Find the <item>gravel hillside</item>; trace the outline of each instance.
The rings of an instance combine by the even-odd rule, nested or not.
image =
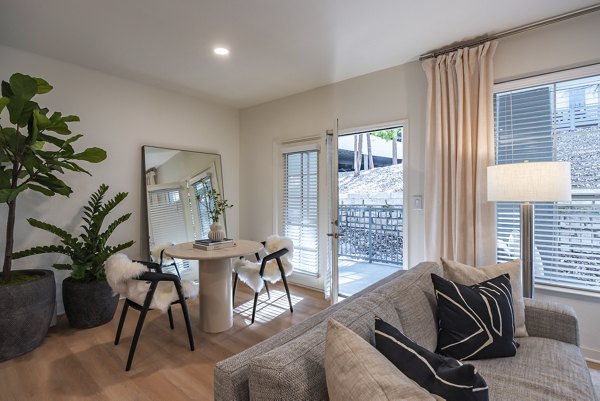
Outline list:
[[[339,173],[339,188],[340,194],[359,194],[403,192],[403,164],[398,164],[385,167],[379,167],[371,170],[361,171],[359,176],[355,177],[353,172],[345,172]]]

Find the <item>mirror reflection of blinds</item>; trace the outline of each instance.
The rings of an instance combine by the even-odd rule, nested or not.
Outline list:
[[[538,203],[535,208],[534,255],[535,282],[573,288],[600,291],[600,173],[600,75],[527,87],[526,79],[522,88],[494,93],[496,164],[530,161],[571,161],[573,200],[568,203]],[[498,260],[507,260],[519,257],[520,236],[519,203],[497,203],[497,216]]]
[[[150,234],[151,248],[155,246],[171,242],[178,243],[186,242],[187,240],[184,211],[184,204],[181,199],[179,189],[175,188],[172,189],[154,190],[149,193],[149,213],[151,221]]]
[[[173,243],[178,243],[187,241],[184,212],[184,202],[182,201],[180,192],[178,188],[170,188],[172,189],[155,190],[149,191],[149,197],[148,202],[150,221],[150,248],[151,250],[156,246]],[[180,272],[190,268],[189,261],[185,260],[176,260]],[[176,270],[171,266],[162,268],[165,273],[171,273],[175,274]],[[171,264],[168,260],[165,264]]]
[[[283,227],[284,235],[292,239],[294,246],[294,256],[293,261],[295,270],[304,272],[313,275],[318,275],[318,261],[319,257],[318,244],[318,151],[302,151],[283,154],[284,163],[283,180]]]
[[[209,199],[206,192],[212,188],[211,176],[207,175],[198,181],[192,184],[195,195],[195,203],[198,211],[199,221],[200,238],[204,239],[208,238],[208,233],[210,229],[211,221],[208,211],[209,203]]]

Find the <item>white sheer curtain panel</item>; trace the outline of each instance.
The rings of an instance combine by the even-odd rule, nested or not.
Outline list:
[[[425,255],[428,260],[439,260],[440,256],[471,265],[482,265],[495,263],[495,226],[494,205],[486,200],[486,166],[494,164],[493,123],[493,57],[498,43],[493,40],[477,47],[463,49],[423,61],[422,65],[428,80],[427,113],[427,130],[424,199],[425,233]]]

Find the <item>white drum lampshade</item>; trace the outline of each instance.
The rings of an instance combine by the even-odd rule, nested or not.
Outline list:
[[[487,167],[487,189],[488,201],[503,202],[522,202],[520,209],[520,247],[523,288],[523,296],[533,299],[534,289],[533,262],[534,242],[534,207],[528,202],[566,202],[571,200],[571,175],[569,162],[523,162],[525,163],[505,164]]]
[[[538,202],[571,201],[571,171],[569,162],[526,162],[521,163],[494,165],[487,168],[488,180],[488,201],[519,202]]]

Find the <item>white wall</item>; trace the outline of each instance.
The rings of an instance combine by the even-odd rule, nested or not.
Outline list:
[[[405,187],[411,200],[413,195],[422,194],[423,178],[426,79],[418,61],[288,97],[241,111],[240,194],[240,234],[244,237],[262,239],[272,231],[275,206],[273,202],[273,144],[276,140],[300,138],[324,133],[326,129],[334,127],[335,121],[339,117],[340,130],[406,118],[409,123],[407,138],[405,168]],[[600,62],[600,12],[509,37],[501,40],[495,58],[495,77],[497,82],[596,62]],[[539,290],[538,298],[570,304],[575,308],[581,319],[582,344],[588,356],[597,359],[600,352],[600,322],[597,317],[598,298],[562,295]],[[423,259],[423,217],[421,211],[415,211],[409,201],[407,216],[408,265],[413,266]]]
[[[144,227],[146,217],[143,212],[146,197],[142,195],[142,145],[150,145],[218,153],[222,155],[225,195],[234,205],[238,205],[239,139],[239,114],[237,110],[204,102],[198,99],[142,85],[94,71],[0,45],[0,79],[7,80],[13,72],[19,72],[44,78],[55,87],[53,91],[38,98],[40,104],[53,110],[80,116],[82,122],[71,125],[75,131],[83,133],[84,137],[74,144],[77,148],[98,146],[107,150],[108,158],[103,163],[84,165],[94,176],[67,174],[66,179],[74,191],[70,198],[59,197],[47,198],[37,193],[28,192],[18,198],[15,237],[15,251],[52,242],[54,237],[33,229],[24,221],[28,216],[53,223],[77,232],[79,210],[102,182],[110,186],[109,196],[119,191],[128,191],[129,195],[114,214],[115,219],[120,213],[133,212],[132,218],[113,234],[114,243],[134,239],[137,243],[125,252],[131,257],[140,257],[140,242],[145,240]],[[55,254],[14,260],[14,268],[47,267],[56,262],[66,262],[67,258]],[[238,235],[239,208],[228,209],[228,230],[234,237]],[[0,227],[5,227],[7,208],[3,203],[0,207]],[[0,237],[2,259],[4,253],[5,231],[1,230]],[[57,287],[59,291],[64,272],[58,272]],[[59,293],[59,312],[63,311]]]

